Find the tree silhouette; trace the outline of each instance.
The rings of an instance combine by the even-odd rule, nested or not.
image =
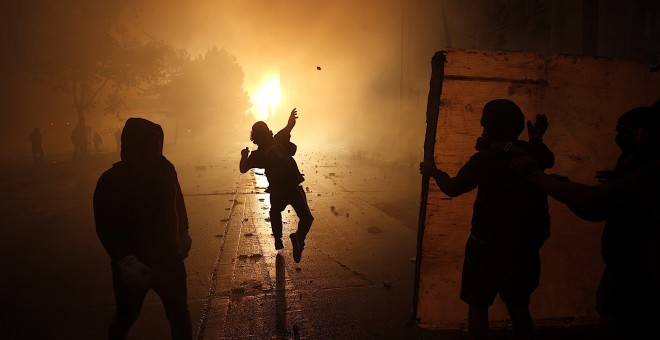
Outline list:
[[[219,133],[226,134],[231,126],[242,120],[245,112],[249,107],[249,99],[243,88],[244,73],[242,67],[237,63],[236,58],[223,49],[213,46],[204,55],[193,58],[187,51],[181,50],[175,52],[175,57],[169,60],[171,67],[168,79],[159,86],[157,91],[168,111],[177,118],[179,124],[197,136]]]
[[[66,1],[48,0],[22,0],[3,5],[3,44],[12,51],[11,56],[2,58],[12,76],[50,84],[55,89],[69,96],[79,124],[85,127],[85,117],[106,93],[108,101],[104,111],[115,114],[123,107],[122,95],[128,91],[138,89],[142,86],[153,84],[161,77],[164,65],[162,59],[167,51],[166,43],[152,40],[143,42],[132,36],[128,24],[139,15],[141,0],[70,0]]]

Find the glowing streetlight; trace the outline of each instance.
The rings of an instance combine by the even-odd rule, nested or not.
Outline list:
[[[253,105],[252,112],[256,120],[267,121],[270,117],[274,115],[277,106],[281,100],[280,83],[279,79],[271,78],[263,82],[261,86],[253,92],[252,97],[251,95]]]

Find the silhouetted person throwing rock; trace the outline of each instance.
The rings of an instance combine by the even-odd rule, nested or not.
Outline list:
[[[531,339],[534,332],[533,320],[529,311],[530,296],[538,286],[540,278],[540,260],[539,251],[549,234],[550,219],[546,194],[516,174],[509,166],[513,154],[530,153],[545,169],[554,166],[554,156],[541,139],[547,128],[547,118],[543,115],[537,115],[535,124],[528,122],[529,143],[517,139],[525,126],[525,118],[519,107],[511,100],[497,99],[485,104],[482,113],[483,136],[478,139],[476,147],[478,151],[461,168],[455,177],[451,177],[433,164],[421,164],[421,171],[435,178],[442,192],[451,197],[459,196],[474,189],[478,190],[473,209],[471,233],[466,245],[460,297],[469,305],[468,320],[469,339],[487,339],[489,331],[488,310],[498,294],[507,306],[516,339]]]
[[[295,107],[291,112],[287,126],[274,135],[265,122],[261,121],[256,122],[252,127],[250,139],[258,146],[257,150],[250,152],[247,147],[241,151],[240,170],[242,174],[253,168],[263,168],[269,184],[267,191],[270,195],[270,216],[273,235],[275,239],[275,250],[283,249],[282,213],[288,204],[292,206],[300,220],[296,232],[290,234],[293,250],[293,255],[295,262],[300,262],[305,243],[306,237],[314,220],[307,202],[305,192],[301,184],[304,179],[293,156],[296,152],[297,146],[290,141],[290,134],[296,123],[297,111]]]
[[[33,156],[35,164],[42,164],[43,162],[42,136],[38,128],[34,128],[33,132],[30,134],[29,139],[31,143],[32,151]]]
[[[116,163],[99,178],[94,194],[94,213],[97,235],[110,257],[116,306],[116,314],[109,330],[109,339],[125,339],[129,330],[138,317],[145,297],[150,288],[161,298],[171,329],[172,339],[192,339],[192,331],[187,299],[186,271],[184,260],[188,255],[192,242],[188,232],[188,223],[186,211],[175,168],[162,154],[163,132],[160,126],[144,119],[131,118],[126,121],[121,138],[121,161]]]

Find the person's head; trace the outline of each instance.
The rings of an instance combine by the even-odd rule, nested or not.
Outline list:
[[[623,113],[619,118],[617,122],[615,140],[623,154],[629,154],[635,151],[636,143],[636,132],[640,125],[645,114],[650,109],[647,107],[637,107]]]
[[[126,122],[121,134],[121,160],[129,162],[139,162],[155,158],[162,155],[163,139],[163,131],[160,125],[154,123],[148,120],[140,118],[129,118]]]
[[[660,101],[657,101],[654,105],[645,110],[640,120],[639,126],[636,130],[635,136],[637,153],[642,154],[643,156],[656,159],[660,157]]]
[[[257,145],[261,145],[270,140],[273,136],[273,134],[266,123],[262,121],[257,121],[259,122],[254,123],[252,127],[250,136],[250,140]]]
[[[525,118],[523,113],[517,104],[510,100],[506,99],[496,99],[489,102],[484,106],[480,123],[483,127],[483,137],[491,142],[502,141],[511,141],[516,140],[522,131],[524,130]]]

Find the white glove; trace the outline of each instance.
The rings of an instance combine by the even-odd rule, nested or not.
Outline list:
[[[183,259],[187,258],[192,244],[192,240],[187,230],[180,235],[179,244],[179,252],[182,259]]]
[[[152,270],[147,266],[139,261],[136,256],[131,255],[124,258],[117,263],[120,270],[122,281],[126,286],[139,290],[147,289],[150,280],[152,276]]]

